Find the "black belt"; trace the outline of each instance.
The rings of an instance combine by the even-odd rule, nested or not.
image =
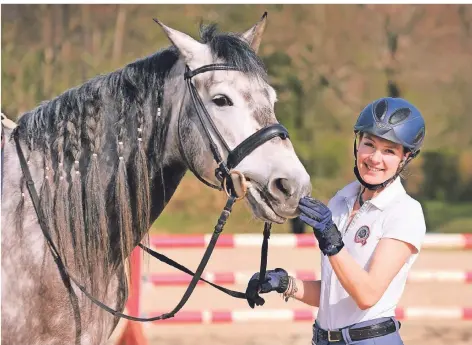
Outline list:
[[[352,329],[352,328],[348,330],[351,340],[354,341],[363,340],[383,336],[392,333],[396,331],[396,326],[394,321],[392,319],[376,324],[364,327]],[[337,330],[327,331],[320,328],[316,327],[316,338],[320,340],[326,340],[330,342],[337,342],[345,340],[341,330]],[[399,323],[399,329],[400,327],[400,321]]]

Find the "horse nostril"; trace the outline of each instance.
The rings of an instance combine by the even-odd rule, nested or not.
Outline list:
[[[275,178],[274,184],[277,190],[281,191],[284,195],[289,197],[293,195],[295,190],[295,189],[293,185],[292,186],[289,180],[285,178],[277,178],[276,180]]]

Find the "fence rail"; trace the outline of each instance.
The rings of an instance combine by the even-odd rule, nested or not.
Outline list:
[[[413,283],[422,282],[443,282],[472,283],[472,271],[454,271],[414,270],[409,273],[407,282]],[[220,285],[246,285],[253,273],[248,271],[224,272],[210,272],[203,273],[202,277],[210,282]],[[142,277],[144,282],[151,283],[156,286],[165,286],[188,285],[193,277],[183,273],[153,273]],[[289,275],[304,280],[313,280],[320,279],[320,273],[309,271],[288,271]],[[197,284],[207,284],[201,281]]]
[[[195,235],[152,235],[150,238],[150,245],[156,248],[199,248],[207,246],[211,238],[211,234],[197,234]],[[472,249],[472,234],[426,234],[422,249]],[[317,243],[314,234],[272,234],[269,241],[269,245],[273,247],[285,247],[289,248],[304,247],[315,247]],[[220,248],[261,247],[262,234],[221,234],[215,247]]]
[[[199,323],[203,324],[226,323],[242,323],[258,321],[310,322],[316,318],[317,313],[317,309],[300,309],[296,310],[278,309],[252,310],[221,310],[181,311],[172,318],[162,321],[156,321],[155,324],[160,325],[167,323]],[[422,308],[410,307],[408,308],[396,308],[395,313],[397,320],[429,319],[432,320],[438,319],[461,320],[472,320],[472,308]],[[145,314],[144,317],[151,317],[159,315],[166,311]]]

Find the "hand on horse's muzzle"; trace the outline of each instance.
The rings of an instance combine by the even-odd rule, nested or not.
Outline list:
[[[319,248],[323,253],[325,255],[331,256],[337,254],[344,246],[342,235],[338,229],[332,218],[332,211],[324,204],[322,202],[311,197],[305,197],[300,200],[299,204],[300,214],[299,219],[313,228],[314,233],[318,241]]]
[[[266,273],[265,278],[262,284],[259,289],[259,273],[255,273],[251,278],[248,283],[246,291],[246,298],[248,303],[251,308],[255,308],[255,305],[260,306],[264,305],[265,301],[258,293],[267,293],[273,291],[280,293],[284,293],[288,286],[288,273],[284,269],[280,268],[276,268],[275,270],[268,270]]]

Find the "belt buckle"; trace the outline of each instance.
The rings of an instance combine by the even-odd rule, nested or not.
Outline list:
[[[331,332],[330,330],[326,331],[328,332],[328,342],[338,342],[341,340],[339,339],[331,339]]]

